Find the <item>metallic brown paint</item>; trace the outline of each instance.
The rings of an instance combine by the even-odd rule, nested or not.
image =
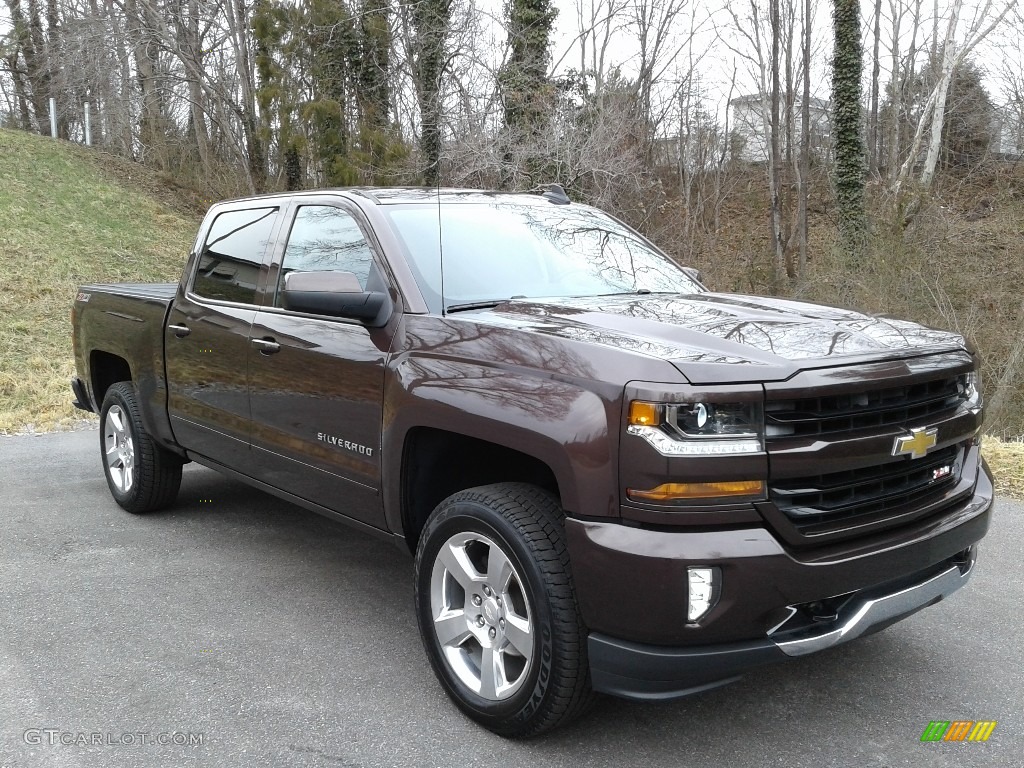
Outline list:
[[[629,400],[759,401],[887,386],[971,370],[976,361],[958,336],[916,325],[792,301],[714,294],[627,296],[508,302],[494,309],[441,316],[430,313],[381,207],[393,202],[437,204],[435,191],[347,190],[269,196],[212,207],[176,293],[168,286],[83,286],[93,297],[76,311],[76,361],[80,377],[91,387],[90,353],[99,350],[126,360],[142,395],[144,422],[158,442],[306,506],[385,535],[405,536],[401,483],[409,433],[423,426],[483,440],[532,456],[550,468],[561,496],[577,595],[589,629],[635,642],[689,646],[763,637],[786,605],[834,596],[889,581],[957,554],[983,537],[991,515],[992,488],[974,441],[981,416],[958,412],[939,420],[939,446],[963,443],[966,457],[960,483],[931,504],[878,525],[809,542],[767,498],[747,503],[660,505],[627,503],[625,487],[652,487],[668,481],[767,480],[870,465],[888,452],[900,428],[815,439],[768,440],[761,454],[667,458],[624,430]],[[273,309],[273,294],[290,220],[298,203],[338,204],[356,215],[387,279],[396,309],[385,327],[373,330],[352,322]],[[256,306],[200,300],[188,291],[199,248],[214,216],[222,211],[273,204],[282,209],[273,244],[261,267]],[[723,576],[722,598],[698,624],[685,623],[686,566],[717,565]],[[321,431],[376,449],[369,457],[315,440]],[[496,196],[444,191],[444,204],[467,204]],[[251,339],[270,339],[282,346],[274,355],[257,350]],[[165,325],[188,324],[191,334],[179,339]]]

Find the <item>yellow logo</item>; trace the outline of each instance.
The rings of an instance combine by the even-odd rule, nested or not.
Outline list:
[[[912,429],[910,436],[900,436],[895,439],[892,455],[897,456],[909,455],[912,459],[920,458],[926,455],[929,450],[937,444],[937,428],[921,429]]]

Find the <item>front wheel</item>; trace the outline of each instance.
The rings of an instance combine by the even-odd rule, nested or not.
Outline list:
[[[129,381],[112,384],[106,393],[100,415],[100,445],[105,475],[111,494],[121,507],[132,513],[143,513],[158,510],[173,502],[179,490],[182,473],[181,459],[155,443],[143,426],[134,386]]]
[[[586,632],[577,609],[559,504],[550,494],[527,484],[503,483],[466,490],[449,497],[433,512],[422,534],[416,555],[416,611],[421,637],[433,669],[449,696],[467,715],[498,734],[515,737],[533,736],[578,716],[591,698],[586,649]]]

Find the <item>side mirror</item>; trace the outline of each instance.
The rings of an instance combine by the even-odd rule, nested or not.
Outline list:
[[[364,291],[356,275],[350,272],[334,271],[302,272],[295,271],[285,275],[281,306],[288,310],[361,320],[374,327],[384,326],[391,313],[391,300],[387,293],[380,291]]]
[[[682,271],[689,277],[699,283],[702,287],[706,287],[704,284],[702,272],[696,268],[688,267],[682,267]]]

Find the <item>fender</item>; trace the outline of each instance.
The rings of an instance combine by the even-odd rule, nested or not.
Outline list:
[[[465,335],[467,324],[460,323],[462,333],[445,334],[452,344],[426,350],[416,334],[416,320],[410,318],[403,341],[414,349],[393,354],[385,377],[382,481],[386,521],[392,532],[401,533],[401,475],[405,441],[411,428],[430,427],[490,442],[531,456],[549,466],[558,483],[563,506],[569,514],[596,516],[618,516],[617,464],[618,436],[610,431],[618,429],[622,386],[587,381],[522,364],[555,341],[538,335],[515,333],[516,361],[501,362],[492,346],[506,333],[488,329],[475,338]],[[558,342],[566,372],[572,369],[564,345]],[[493,348],[488,353],[479,348],[484,342]],[[550,367],[552,357],[541,354]]]

